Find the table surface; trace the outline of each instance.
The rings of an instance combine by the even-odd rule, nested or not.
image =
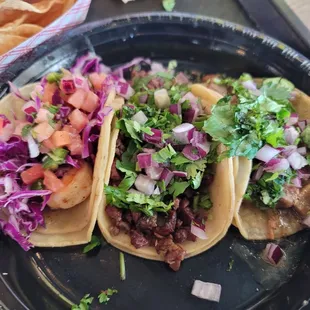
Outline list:
[[[176,4],[175,11],[191,13],[203,15],[207,15],[224,19],[244,25],[253,27],[250,21],[235,0],[176,0]],[[87,18],[85,22],[90,22],[105,18],[126,14],[150,11],[163,11],[161,0],[137,0],[125,4],[120,0],[93,0],[91,4]],[[11,310],[22,310],[22,308],[11,295],[8,290],[0,280],[0,310],[7,310],[6,305]]]

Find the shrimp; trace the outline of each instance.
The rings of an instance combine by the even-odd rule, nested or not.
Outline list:
[[[62,179],[63,185],[65,186],[58,191],[53,193],[47,203],[48,206],[52,209],[68,209],[73,207],[79,204],[88,198],[91,193],[92,183],[92,170],[89,164],[81,161],[80,164],[81,165],[79,169],[75,168],[71,168],[68,172],[67,171]]]

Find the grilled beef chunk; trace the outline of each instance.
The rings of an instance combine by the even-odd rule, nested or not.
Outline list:
[[[141,217],[139,219],[136,225],[139,230],[144,231],[151,230],[156,227],[157,227],[157,216],[156,212],[153,216],[149,217],[145,215],[144,215]]]
[[[144,233],[139,232],[136,230],[131,230],[130,233],[131,243],[134,247],[138,249],[145,246],[149,245],[149,240],[142,234]]]
[[[121,137],[118,137],[117,142],[116,140],[116,145],[115,154],[119,157],[125,152],[126,148],[122,141]]]
[[[165,255],[165,262],[169,264],[170,268],[174,270],[174,271],[178,271],[180,267],[181,263],[184,259],[186,253],[184,249],[182,247],[175,244],[170,248],[169,248],[166,254]]]
[[[109,205],[107,205],[105,211],[110,218],[115,224],[121,221],[122,221],[122,213],[121,209],[119,209],[113,206]]]
[[[180,228],[183,224],[183,223],[184,222],[179,219],[177,219],[176,226],[176,228]]]
[[[137,212],[131,211],[133,221],[135,222],[133,223],[137,223],[139,219],[141,216],[141,212]]]
[[[185,226],[190,226],[192,221],[194,218],[195,217],[193,212],[189,206],[189,200],[185,199],[182,199],[180,203],[179,210],[178,208],[179,216],[179,217],[183,222]]]
[[[298,196],[300,191],[299,188],[292,186],[286,185],[285,187],[284,185],[284,190],[285,196],[280,199],[276,205],[276,208],[289,208],[293,206],[297,200]]]
[[[118,227],[114,226],[110,226],[109,230],[111,234],[111,235],[116,236],[120,233],[120,229]]]
[[[128,233],[130,230],[131,229],[130,224],[124,221],[120,221],[117,225],[118,229],[119,228],[126,233]]]
[[[160,235],[164,236],[168,236],[170,234],[174,232],[176,225],[177,218],[176,211],[172,210],[170,210],[168,214],[168,216],[165,220],[164,224],[161,226],[156,227],[155,232]],[[159,222],[158,225],[160,225]]]
[[[173,209],[176,210],[179,208],[180,202],[181,200],[178,198],[177,198],[174,200]]]
[[[162,78],[158,77],[155,77],[148,83],[147,87],[150,89],[158,89],[163,87],[164,85],[164,80]]]
[[[187,240],[188,236],[188,230],[185,228],[179,228],[179,230],[178,228],[174,234],[174,241],[177,243],[182,243]]]
[[[131,211],[127,210],[126,210],[123,216],[123,220],[130,224],[132,224],[133,220],[132,214]]]
[[[114,159],[112,164],[111,171],[110,179],[113,181],[121,181],[123,178],[119,171],[117,170],[116,165],[116,159]]]

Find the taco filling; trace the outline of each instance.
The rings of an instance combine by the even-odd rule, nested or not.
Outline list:
[[[179,269],[182,260],[187,256],[195,255],[211,246],[220,235],[224,236],[230,224],[232,213],[232,184],[229,173],[232,169],[231,160],[225,160],[218,169],[227,169],[218,173],[215,164],[220,143],[214,142],[201,129],[205,117],[201,100],[191,92],[188,77],[182,73],[174,75],[172,70],[161,67],[159,72],[144,70],[145,64],[141,63],[130,68],[130,83],[132,87],[132,94],[116,114],[116,119],[111,123],[112,131],[110,144],[112,157],[107,172],[109,183],[104,189],[106,197],[102,212],[99,210],[98,223],[105,237],[109,242],[126,251],[147,258],[163,260],[175,271]],[[220,184],[225,198],[221,200]],[[209,232],[211,226],[213,231]]]
[[[295,89],[292,83],[282,78],[253,79],[249,74],[243,74],[239,79],[225,78],[218,76],[212,77],[212,82],[226,88],[226,96],[212,108],[212,115],[204,124],[203,130],[212,136],[213,140],[222,142],[229,149],[221,155],[222,158],[237,156],[234,160],[239,162],[235,178],[236,186],[236,208],[235,221],[244,237],[251,239],[273,239],[292,234],[310,225],[309,213],[310,209],[310,165],[309,156],[310,140],[309,113],[306,109],[310,102],[306,95]]]
[[[50,73],[38,83],[25,86],[19,90],[11,83],[11,94],[0,101],[0,147],[1,151],[0,160],[0,188],[1,193],[0,210],[0,224],[2,231],[20,244],[25,251],[34,245],[47,246],[61,246],[88,242],[95,223],[96,212],[94,208],[94,200],[90,198],[92,191],[95,187],[93,169],[97,154],[100,129],[104,118],[112,109],[103,107],[107,96],[96,89],[96,79],[99,75],[92,72],[99,64],[99,58],[91,55],[87,55],[80,59],[70,71],[63,69],[59,72]],[[74,236],[74,232],[81,231],[87,226],[87,236],[82,234]]]

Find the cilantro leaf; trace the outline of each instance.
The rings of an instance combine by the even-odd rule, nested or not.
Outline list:
[[[178,65],[176,60],[171,60],[170,62],[169,60],[168,67],[168,71],[174,70],[177,66]]]
[[[50,83],[59,83],[62,77],[63,77],[63,73],[53,72],[49,73],[46,77],[46,78],[49,84]]]
[[[193,208],[196,212],[199,208],[207,210],[211,208],[212,206],[212,201],[211,201],[209,193],[207,193],[203,195],[199,194],[194,196],[193,203]]]
[[[86,294],[80,301],[79,305],[72,305],[71,310],[89,310],[89,305],[91,305],[91,302],[92,304],[94,298],[89,296],[91,295],[90,294]]]
[[[65,163],[65,159],[68,153],[68,150],[61,148],[57,148],[50,152],[49,152],[45,158],[43,160],[43,168],[46,169],[56,170],[58,167],[60,165]]]
[[[142,142],[141,135],[142,137],[142,133],[146,133],[152,136],[153,134],[150,127],[143,126],[137,122],[135,121],[123,118],[117,122],[117,127],[127,134],[127,136],[131,137],[131,138],[140,142]]]
[[[25,125],[22,129],[22,130],[21,134],[23,138],[27,137],[30,133],[32,128],[33,128],[33,125],[29,124],[27,125]]]
[[[184,164],[191,163],[192,161],[186,158],[183,154],[179,153],[176,156],[171,159],[171,163],[172,163],[177,166],[183,165]]]
[[[170,144],[167,145],[167,146],[163,148],[159,151],[152,154],[152,159],[158,163],[164,163],[171,159],[173,156],[177,154],[176,152]]]
[[[83,254],[85,254],[92,250],[96,247],[100,246],[101,245],[101,241],[100,240],[97,236],[93,235],[91,238],[91,240],[89,244],[85,246],[83,250]]]
[[[169,194],[173,195],[173,198],[175,198],[184,193],[184,192],[190,185],[190,183],[188,182],[176,182],[176,181],[171,185],[170,185],[168,190]]]
[[[162,3],[162,4],[164,8],[167,12],[172,12],[175,6],[176,2],[175,0],[163,0]]]
[[[100,291],[102,292],[98,295],[99,302],[100,304],[103,303],[107,304],[110,299],[110,298],[113,294],[117,294],[119,290],[113,289],[108,288],[108,289],[104,291]]]

